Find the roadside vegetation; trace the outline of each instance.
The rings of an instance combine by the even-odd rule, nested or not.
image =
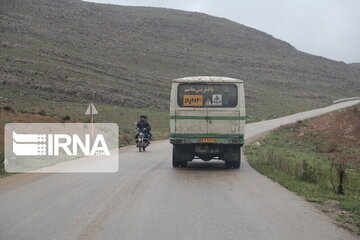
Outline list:
[[[167,138],[169,129],[169,112],[157,111],[149,109],[139,109],[129,108],[94,102],[94,104],[99,113],[98,115],[94,115],[94,122],[103,123],[117,123],[119,127],[120,143],[122,145],[126,145],[130,143],[127,139],[127,135],[135,135],[135,122],[139,121],[139,116],[143,114],[147,115],[152,126],[155,140]],[[80,103],[72,102],[67,102],[63,103],[57,102],[47,102],[49,103],[40,102],[34,105],[29,103],[14,104],[10,106],[5,105],[4,107],[10,107],[13,114],[13,116],[8,119],[2,119],[6,116],[0,116],[0,123],[11,122],[11,118],[16,118],[15,116],[19,117],[18,121],[24,122],[28,121],[32,123],[34,118],[41,119],[39,115],[44,117],[44,121],[57,122],[62,122],[66,121],[75,122],[89,122],[89,117],[84,114],[88,106],[89,102]],[[20,116],[24,113],[23,117]]]
[[[6,174],[4,167],[4,154],[3,150],[0,150],[0,177]]]
[[[16,104],[10,105],[0,104],[0,177],[6,175],[3,164],[4,158],[4,127],[6,123],[17,122],[46,122],[50,123],[61,122],[89,122],[89,117],[84,115],[86,109],[89,103],[80,103],[68,102],[64,104],[56,102],[44,103],[33,105],[29,103]],[[168,112],[161,112],[152,110],[136,109],[115,106],[99,103],[94,103],[94,104],[100,114],[94,116],[95,123],[117,123],[119,127],[119,145],[120,147],[135,143],[134,142],[134,135],[136,134],[135,123],[139,120],[139,116],[143,114],[148,116],[148,117],[153,129],[153,139],[158,140],[168,138],[169,126],[169,117]]]
[[[251,166],[263,174],[278,182],[285,187],[303,196],[309,201],[314,202],[320,209],[336,219],[338,224],[360,235],[360,106],[345,110],[328,114],[306,121],[299,121],[295,124],[284,126],[268,135],[262,139],[246,147],[245,153]]]

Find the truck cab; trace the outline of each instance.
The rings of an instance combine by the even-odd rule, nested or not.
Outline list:
[[[239,168],[241,160],[241,148],[244,144],[245,120],[245,101],[243,80],[223,77],[210,77],[200,76],[198,77],[190,77],[175,79],[172,84],[170,104],[170,141],[173,146],[173,167],[186,167],[188,162],[196,158],[208,161],[213,159],[224,160],[226,168]]]

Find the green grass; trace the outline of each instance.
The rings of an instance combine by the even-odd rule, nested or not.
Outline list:
[[[360,173],[354,169],[349,169],[347,173],[347,179],[345,187],[345,195],[337,195],[333,190],[330,180],[330,168],[331,164],[330,160],[323,156],[316,153],[316,144],[318,143],[308,139],[303,139],[296,141],[289,140],[288,137],[294,135],[295,127],[284,127],[268,135],[260,141],[261,145],[253,144],[246,146],[245,153],[250,164],[254,169],[276,181],[288,189],[297,193],[310,201],[326,205],[330,202],[335,201],[338,209],[346,211],[351,215],[339,215],[338,221],[351,223],[358,227],[358,233],[360,233]]]
[[[117,106],[97,102],[93,102],[99,114],[94,116],[94,121],[100,123],[117,123],[119,127],[119,132],[120,136],[131,135],[131,141],[127,141],[127,137],[120,138],[120,146],[131,144],[133,140],[132,136],[136,134],[135,124],[139,119],[139,115],[147,115],[153,131],[154,139],[155,140],[163,139],[168,137],[169,129],[169,113],[160,111],[128,108]],[[38,104],[26,103],[12,105],[16,112],[33,113],[37,113],[42,110],[44,110],[48,116],[53,116],[61,119],[66,116],[70,116],[70,120],[81,121],[85,122],[89,121],[89,117],[84,114],[88,106],[89,102],[80,103],[74,102],[66,102],[64,103],[39,101]]]

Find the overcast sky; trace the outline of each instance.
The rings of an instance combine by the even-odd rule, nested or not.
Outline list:
[[[360,62],[360,0],[221,0],[138,0],[89,0],[94,2],[136,6],[147,6],[171,8],[205,13],[226,18],[243,24],[265,32],[290,43],[299,50],[313,54],[323,56],[331,59],[348,63],[356,62]]]

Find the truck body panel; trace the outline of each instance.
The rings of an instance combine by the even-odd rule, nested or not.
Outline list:
[[[170,141],[174,146],[179,148],[173,151],[180,155],[184,150],[179,149],[188,149],[185,151],[192,152],[193,157],[198,157],[206,161],[215,158],[222,159],[227,152],[237,152],[232,148],[240,148],[244,143],[245,121],[245,102],[243,81],[236,79],[220,77],[190,77],[173,80],[172,86],[170,104]],[[189,153],[183,153],[186,157],[187,161],[192,160]]]

